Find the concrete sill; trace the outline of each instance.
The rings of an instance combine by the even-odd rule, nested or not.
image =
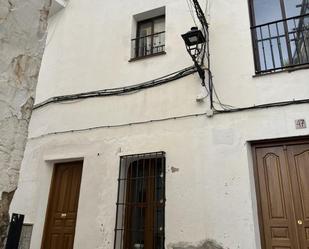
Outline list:
[[[67,4],[67,1],[65,0],[52,0],[52,3],[49,16],[50,17],[54,15],[60,11],[61,10],[65,8]]]
[[[251,77],[255,78],[262,77],[275,74],[286,73],[291,73],[295,71],[309,69],[309,65],[305,65],[301,66],[297,66],[284,69],[280,71],[268,72],[266,73],[256,74]]]
[[[131,62],[140,60],[153,57],[161,55],[165,55],[167,53],[164,51],[157,53],[144,56],[133,58],[132,58],[128,61]]]

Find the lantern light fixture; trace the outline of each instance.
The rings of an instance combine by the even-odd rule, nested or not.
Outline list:
[[[200,30],[196,27],[192,27],[191,30],[186,33],[181,35],[185,43],[187,51],[191,57],[193,61],[199,75],[202,81],[201,83],[202,87],[201,92],[196,98],[196,101],[200,102],[204,100],[208,95],[205,85],[205,71],[199,63],[197,59],[201,52],[202,52],[200,44],[205,44],[206,42],[205,36],[203,34],[201,30]]]
[[[187,46],[189,47],[194,46],[199,44],[207,42],[206,41],[206,40],[201,30],[200,30],[196,27],[192,27],[191,30],[184,34],[182,34],[182,37],[186,45]]]

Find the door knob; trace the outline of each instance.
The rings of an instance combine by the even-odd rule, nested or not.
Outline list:
[[[302,226],[303,222],[302,220],[298,220],[297,222],[300,226],[301,224]]]

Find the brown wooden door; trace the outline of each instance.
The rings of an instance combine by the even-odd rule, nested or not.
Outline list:
[[[45,225],[45,229],[42,244],[42,249],[73,249],[73,246],[78,205],[80,187],[82,172],[82,162],[72,162],[68,163],[55,164],[52,182],[47,213]]]
[[[300,243],[302,249],[309,249],[309,145],[307,144],[302,145],[288,146],[287,149],[288,158],[291,172],[291,178],[293,194],[295,197],[295,205],[297,224],[298,231]]]
[[[260,224],[263,248],[268,249],[309,249],[309,160],[309,144],[303,144],[299,145],[290,143],[271,145],[267,144],[254,147],[256,167],[256,181],[260,215]]]

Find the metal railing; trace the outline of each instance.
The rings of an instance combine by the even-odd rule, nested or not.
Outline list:
[[[160,32],[145,36],[136,38],[131,40],[132,45],[131,50],[132,51],[131,58],[132,59],[143,57],[160,53],[165,51],[165,31],[161,32]]]
[[[278,71],[288,68],[305,65],[309,64],[309,13],[307,14],[293,17],[258,25],[251,27],[253,42],[256,74]]]

